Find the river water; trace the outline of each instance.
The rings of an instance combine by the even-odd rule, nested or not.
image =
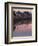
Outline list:
[[[12,35],[15,37],[18,36],[18,37],[21,36],[32,36],[32,24],[30,23],[31,24],[26,24],[16,25],[15,31],[14,31]]]

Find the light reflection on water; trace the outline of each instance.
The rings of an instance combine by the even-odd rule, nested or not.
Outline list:
[[[20,25],[16,25],[15,31],[17,32],[21,32],[30,31],[32,30],[32,24],[22,24]]]
[[[13,32],[13,36],[32,36],[32,24],[22,24],[20,25],[16,25],[15,31]]]

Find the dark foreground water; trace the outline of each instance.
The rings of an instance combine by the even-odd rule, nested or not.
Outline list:
[[[29,31],[25,32],[13,32],[13,35],[11,35],[15,37],[18,36],[16,37],[23,36],[32,36],[32,31]]]

